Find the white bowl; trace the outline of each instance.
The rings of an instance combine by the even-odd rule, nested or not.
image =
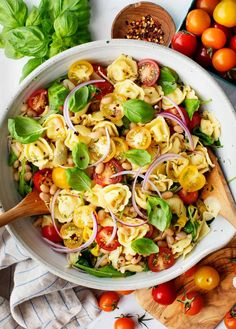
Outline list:
[[[141,41],[125,40],[113,40],[111,41],[98,41],[72,48],[50,59],[30,74],[20,86],[18,91],[11,101],[1,127],[0,146],[1,155],[0,168],[1,177],[0,192],[0,199],[5,210],[10,208],[17,204],[19,197],[13,181],[11,168],[7,167],[7,119],[17,114],[23,100],[27,99],[31,92],[43,86],[66,73],[71,63],[82,58],[89,61],[107,64],[123,53],[130,55],[136,59],[151,58],[164,65],[168,66],[177,71],[184,83],[192,86],[204,101],[212,98],[212,102],[204,107],[214,112],[221,123],[222,131],[221,143],[225,146],[218,151],[227,179],[236,176],[236,118],[234,110],[228,99],[216,82],[204,69],[188,58],[170,49]],[[106,290],[132,290],[156,285],[176,277],[191,267],[209,253],[224,246],[233,236],[236,230],[223,218],[219,215],[212,224],[210,233],[197,246],[186,259],[179,259],[172,268],[158,273],[148,272],[139,273],[131,277],[110,279],[106,278],[99,278],[71,269],[66,268],[67,262],[65,256],[54,252],[43,242],[38,232],[33,226],[30,218],[21,219],[8,226],[10,233],[15,236],[17,242],[29,252],[32,257],[46,266],[50,272],[66,280],[88,287]],[[234,180],[231,187],[234,195],[236,196],[236,185]]]

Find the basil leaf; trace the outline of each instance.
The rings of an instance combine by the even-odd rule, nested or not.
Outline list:
[[[33,6],[31,11],[29,15],[26,20],[26,26],[36,26],[40,25],[42,20],[41,13],[39,9],[37,7]]]
[[[18,158],[12,149],[11,148],[9,153],[8,160],[8,165],[11,166],[14,164],[14,163]]]
[[[81,142],[82,143],[78,143],[72,150],[72,157],[73,161],[78,168],[82,169],[86,169],[88,166],[90,159],[87,145]]]
[[[169,206],[167,202],[158,197],[148,197],[147,204],[147,210],[149,221],[150,223],[162,232],[170,226],[171,221],[172,217],[172,213]]]
[[[124,277],[129,276],[134,274],[136,274],[128,271],[127,271],[124,273],[122,273],[117,270],[111,265],[107,265],[103,267],[97,268],[93,268],[80,264],[77,262],[74,266],[87,272],[88,273],[97,277],[106,278],[113,278]]]
[[[78,191],[82,191],[89,190],[91,186],[91,180],[87,174],[78,168],[68,168],[67,167],[66,172],[67,181],[70,187]]]
[[[159,247],[154,242],[154,241],[148,238],[142,238],[134,240],[131,244],[131,247],[136,253],[147,256],[154,253],[158,253],[159,249]]]
[[[14,28],[22,26],[25,24],[26,16],[27,18],[28,9],[26,5],[23,0],[1,0],[0,3],[0,24],[7,27]]]
[[[132,122],[137,123],[146,123],[151,121],[154,117],[155,112],[152,106],[144,101],[142,100],[135,99],[131,99],[123,103],[124,113],[127,118]]]
[[[58,111],[63,109],[63,106],[66,98],[69,93],[70,92],[68,88],[67,88],[62,84],[58,82],[54,82],[48,89],[48,97],[50,110],[54,111]]]
[[[94,86],[90,85],[88,86],[84,86],[76,91],[70,98],[69,101],[69,110],[75,113],[80,111],[84,109],[85,107],[89,102],[92,97],[96,91],[96,89]]]
[[[42,134],[44,130],[44,128],[35,120],[28,117],[18,116],[12,119],[8,119],[8,129],[11,136],[11,137],[20,142],[23,144],[26,144],[31,143],[39,139],[39,138]]]
[[[124,155],[130,162],[141,167],[142,167],[148,164],[152,161],[152,157],[151,157],[150,153],[149,153],[145,150],[130,150],[126,152],[125,151]]]
[[[178,74],[173,70],[168,67],[162,67],[160,71],[160,76],[158,82],[159,86],[160,84],[165,95],[167,95],[171,93],[177,88]]]
[[[6,37],[4,41],[5,43],[5,47],[4,52],[6,57],[14,59],[19,59],[25,56],[22,54],[13,47],[15,46],[12,46],[8,41]]]
[[[54,22],[54,27],[56,35],[61,38],[70,36],[76,33],[76,32],[78,28],[78,20],[75,14],[69,11],[67,11],[65,12],[59,16],[58,16]]]
[[[195,127],[192,132],[193,135],[198,136],[200,140],[204,146],[211,146],[215,141],[212,137],[207,135],[201,131],[199,127]]]
[[[25,180],[24,176],[26,172],[25,165],[25,161],[24,159],[21,163],[22,171],[21,169],[19,180],[18,191],[20,195],[24,197],[25,196],[32,191],[32,187],[30,185],[29,186]]]
[[[55,38],[54,36],[52,43],[50,45],[49,54],[48,54],[50,58],[63,51],[67,49],[67,47],[64,43],[62,39],[57,37]]]
[[[43,58],[33,58],[29,60],[23,67],[22,74],[20,80],[20,82],[27,76],[36,68],[44,62],[46,60]]]
[[[201,101],[197,99],[185,99],[184,101],[184,105],[190,119],[191,120],[192,120],[193,114],[198,110],[201,103]]]

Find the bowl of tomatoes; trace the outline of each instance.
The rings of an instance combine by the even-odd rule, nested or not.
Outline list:
[[[176,33],[172,39],[171,47],[174,49],[191,58],[208,70],[220,77],[234,84],[236,83],[236,2],[233,0],[199,0],[193,1],[193,5],[186,18],[181,30]]]

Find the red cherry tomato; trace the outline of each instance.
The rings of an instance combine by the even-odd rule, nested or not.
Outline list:
[[[172,39],[171,43],[171,47],[175,50],[185,55],[190,57],[195,53],[197,46],[197,39],[195,35],[189,32],[185,31],[180,31],[176,33]]]
[[[96,239],[97,242],[100,248],[104,249],[108,251],[112,251],[116,249],[120,244],[117,239],[118,238],[114,238],[112,242],[108,244],[106,243],[108,242],[113,231],[113,227],[107,226],[102,228],[101,228],[97,234]]]
[[[236,53],[236,35],[234,35],[230,40],[230,48],[233,49]]]
[[[179,197],[181,198],[184,203],[184,204],[188,205],[192,204],[196,202],[198,198],[198,191],[190,192],[185,191],[187,190],[181,189],[178,193]]]
[[[97,88],[97,92],[94,96],[95,99],[100,100],[107,94],[110,93],[112,93],[114,89],[113,85],[107,81],[102,82],[96,83],[93,85]]]
[[[111,176],[119,172],[123,171],[123,169],[119,162],[117,160],[113,159],[105,163],[104,171],[100,174],[98,174],[94,172],[93,178],[96,184],[98,184],[104,186],[111,184],[115,184],[121,182],[122,180],[122,176],[118,176],[113,178],[111,178]]]
[[[138,62],[138,66],[139,76],[142,84],[146,86],[150,86],[154,85],[159,77],[160,73],[160,69],[158,65],[154,60],[150,59],[144,59]]]
[[[194,58],[196,62],[200,64],[200,65],[204,67],[208,67],[212,66],[212,51],[208,49],[208,48],[203,45],[200,45],[198,48]]]
[[[200,126],[201,118],[200,114],[197,112],[196,111],[193,115],[192,120],[190,120],[189,125],[188,124],[190,130],[192,130],[196,127],[199,127]]]
[[[217,28],[221,30],[225,33],[226,38],[229,39],[232,35],[232,33],[229,27],[228,29],[227,27],[215,22],[213,25],[214,28]]]
[[[180,106],[179,107],[185,119],[187,126],[189,125],[190,120],[187,112],[184,107]],[[181,118],[181,117],[179,113],[176,109],[177,108],[173,108],[165,110],[165,112],[173,114],[179,118],[180,120]],[[175,123],[174,124],[175,126]]]
[[[185,294],[184,295],[181,300],[181,307],[185,315],[195,315],[199,313],[203,307],[203,298],[199,293],[195,291],[192,291]]]
[[[159,249],[159,253],[155,254],[151,254],[148,258],[148,265],[149,269],[153,272],[158,272],[162,270],[170,268],[174,263],[175,262],[174,257],[171,250],[169,248],[165,247],[160,247]]]
[[[114,323],[114,329],[135,329],[136,326],[134,320],[128,316],[123,316],[123,315],[117,319]]]
[[[52,170],[50,169],[45,168],[45,169],[40,170],[35,173],[33,177],[33,183],[35,188],[40,192],[41,192],[40,186],[43,184],[48,182],[49,183],[45,185],[49,185],[52,181]]]
[[[37,114],[40,114],[44,112],[45,108],[48,104],[48,94],[47,90],[43,89],[39,89],[39,90],[34,91],[30,96],[27,102],[28,106],[33,110],[37,112]]]
[[[196,272],[198,268],[198,266],[196,265],[192,267],[183,274],[184,276],[188,278],[188,277],[192,277]]]
[[[99,304],[100,309],[106,312],[110,312],[115,310],[117,308],[117,304],[118,304],[120,298],[117,292],[113,291],[109,291],[111,292],[104,292],[99,298],[98,304]]]
[[[231,309],[231,310],[227,312],[224,318],[224,322],[227,329],[236,329],[236,303]]]
[[[168,305],[172,304],[175,300],[177,296],[176,288],[173,280],[168,282],[164,283],[152,288],[152,296],[155,302],[156,302],[162,305]]]
[[[47,226],[43,226],[41,230],[42,234],[42,236],[51,241],[57,243],[57,242],[61,242],[62,240],[60,236],[58,234],[56,230],[53,225],[45,225]]]

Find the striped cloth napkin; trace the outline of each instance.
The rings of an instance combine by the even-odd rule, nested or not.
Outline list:
[[[88,289],[66,281],[52,274],[39,263],[31,259],[29,255],[21,248],[17,244],[16,240],[10,235],[6,229],[0,228],[0,329],[18,329],[22,328],[33,329],[67,329],[84,328],[98,316],[99,312],[97,305],[96,299],[92,292]]]

